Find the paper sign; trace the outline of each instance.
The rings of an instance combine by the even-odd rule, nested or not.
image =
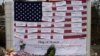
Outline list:
[[[53,11],[52,8],[53,7],[42,7],[42,11]]]
[[[16,26],[26,26],[26,22],[16,22],[18,21],[15,22]]]
[[[47,7],[52,7],[53,5],[53,3],[49,2],[44,2],[43,1],[42,6]]]
[[[33,54],[35,52],[35,48],[31,45],[33,44],[29,45],[30,44],[26,45],[24,51],[26,51],[28,53]]]
[[[54,20],[56,22],[58,22],[65,21],[65,17],[61,17],[59,16],[60,17],[56,16]]]
[[[51,28],[41,28],[41,32],[46,32],[47,34],[47,32],[51,33]]]
[[[66,16],[66,12],[55,12],[55,16]]]
[[[56,6],[66,6],[66,1],[59,1],[61,2],[56,2]]]
[[[72,17],[71,21],[74,22],[82,22],[82,18],[78,17]]]
[[[43,12],[43,16],[53,16],[53,12]]]
[[[23,28],[17,28],[16,26],[16,32],[23,33],[25,33],[25,30],[27,29]]]
[[[72,28],[77,27],[82,27],[82,23],[71,23],[71,27],[74,27]]]
[[[30,45],[34,47],[33,45],[38,44],[35,40],[37,39],[31,39],[33,40],[29,39],[28,39],[24,42],[28,45]]]
[[[67,11],[67,6],[63,6],[59,7],[55,7],[58,9],[55,11]]]
[[[82,16],[82,12],[71,12],[71,16]]]
[[[66,41],[65,39],[64,44],[65,46],[66,44],[69,45],[67,44],[74,45],[81,45],[79,44],[84,45],[86,43],[85,40],[86,39],[82,39],[78,38],[80,39],[69,39]]]
[[[54,32],[59,33],[64,33],[64,28],[54,28]]]
[[[41,19],[44,21],[52,22],[52,17],[49,17],[45,16]]]
[[[36,28],[28,28],[28,33],[38,32],[38,29]]]
[[[41,25],[41,27],[51,27],[51,23],[49,22],[42,22]]]
[[[54,23],[54,27],[64,27],[65,23],[64,22],[60,22],[58,23]]]
[[[37,34],[28,34],[28,39],[37,39]]]
[[[73,6],[73,10],[78,11],[79,10],[83,10],[83,6]]]
[[[36,26],[39,25],[35,22],[29,22],[28,21],[27,26]]]
[[[63,36],[63,34],[53,34],[53,39],[64,39]]]
[[[82,33],[82,28],[72,28],[72,32],[77,33]]]
[[[14,36],[21,39],[24,39],[25,34],[18,33],[14,33]]]
[[[74,5],[82,5],[82,1],[71,1],[71,4]]]
[[[76,55],[77,56],[77,54],[82,55],[86,54],[86,46],[85,45],[87,44],[85,43],[86,42],[85,39],[66,39],[66,40],[62,40],[62,38],[61,39],[52,39],[51,41],[50,39],[40,39],[40,40],[37,40],[37,39],[33,40],[30,41],[30,40],[26,42],[25,52],[26,51],[32,54],[36,53],[35,54],[39,54],[40,55],[41,54],[41,55],[44,55],[46,52],[48,48],[51,44],[54,44],[56,49],[56,52],[55,55],[66,55],[67,52],[67,55]],[[44,42],[42,44],[40,42]],[[81,50],[80,52],[77,51]],[[53,36],[55,36],[54,34]],[[56,36],[58,36],[57,34]],[[65,44],[63,44],[64,42]],[[59,51],[61,51],[59,52]],[[78,53],[76,54],[76,53]],[[53,37],[54,38],[54,37]],[[57,38],[57,37],[56,38]],[[65,42],[66,42],[66,43]]]
[[[47,39],[51,39],[51,35],[49,34],[42,34],[41,33],[40,38]]]
[[[77,33],[82,33],[82,28],[75,27],[77,28],[72,28],[72,32]]]

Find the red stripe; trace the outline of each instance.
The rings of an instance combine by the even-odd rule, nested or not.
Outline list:
[[[71,24],[65,24],[65,27],[71,27]],[[86,23],[82,23],[82,26],[86,26],[88,24]]]
[[[83,29],[81,30],[83,31],[87,31],[87,29],[85,28]]]
[[[86,0],[82,0],[82,3],[86,3],[88,1]]]
[[[68,4],[71,4],[71,1],[70,0],[66,0],[67,5]]]
[[[37,36],[37,39],[41,39],[41,37],[39,36]]]
[[[71,30],[65,30],[64,33],[71,33]]]
[[[64,33],[72,33],[72,31],[70,30],[65,30]],[[86,30],[86,28],[84,28],[83,27],[82,32],[85,32]]]
[[[82,17],[82,20],[87,20],[87,17]]]
[[[56,10],[56,7],[52,7],[52,10]]]
[[[14,27],[14,32],[16,32],[16,29]]]
[[[67,7],[66,5],[66,9],[69,10],[73,10],[73,6]],[[57,10],[57,7],[55,7],[51,8],[55,11]],[[84,4],[83,9],[86,9],[88,7],[85,5]]]
[[[77,38],[85,38],[86,36],[86,34],[81,34],[83,35],[79,35],[67,36],[63,36],[64,39],[68,39]],[[52,39],[53,39],[53,36],[49,37]],[[41,39],[41,37],[39,36],[40,38],[37,39]]]
[[[24,39],[27,39],[29,37],[26,35],[24,35]]]
[[[82,38],[86,37],[86,34],[82,34],[84,35],[78,35],[68,36],[64,36],[64,39],[76,38]]]
[[[14,26],[16,26],[16,23],[14,23]]]
[[[28,31],[29,30],[25,29],[25,33],[28,33]]]
[[[84,9],[88,7],[87,6],[83,6]]]
[[[82,23],[82,26],[86,26],[88,24],[86,23]]]
[[[52,35],[50,39],[53,39],[53,37]]]
[[[65,27],[71,27],[71,24],[65,24],[64,28]]]
[[[71,4],[71,0],[66,0],[67,5],[68,4]],[[87,0],[76,0],[78,1],[82,1],[82,3],[86,3]]]
[[[67,10],[73,10],[73,7],[67,7]]]
[[[71,18],[66,18],[65,21],[71,21]],[[86,17],[82,17],[82,20],[86,20]]]
[[[71,12],[67,12],[66,14],[67,16],[71,16]],[[87,14],[87,11],[83,11],[80,13],[84,14]]]
[[[82,14],[87,14],[87,11],[82,11]]]

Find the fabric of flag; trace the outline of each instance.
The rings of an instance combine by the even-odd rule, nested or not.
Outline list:
[[[14,4],[15,9],[14,7],[15,13],[15,21],[20,21],[33,22],[41,22],[42,16],[42,2],[23,2],[19,1],[21,2],[16,1]]]
[[[87,31],[86,27],[87,23],[86,23],[87,18],[86,16],[87,12],[86,10],[87,6],[86,5],[86,1],[82,0],[81,2],[81,0],[71,1],[67,0],[69,1],[52,2],[41,2],[37,1],[33,2],[26,1],[28,2],[22,1],[15,1],[14,4],[14,31],[16,34],[15,36],[19,37],[17,38],[21,38],[25,39],[23,38],[35,39],[33,38],[40,39],[61,39],[76,38],[82,38],[86,37],[86,31]],[[74,4],[75,1],[76,3],[76,1],[80,4]],[[74,26],[75,25],[77,26]],[[23,37],[20,37],[21,36]]]

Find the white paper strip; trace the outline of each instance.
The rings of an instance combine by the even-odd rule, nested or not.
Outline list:
[[[53,12],[43,12],[43,16],[53,16]]]
[[[43,1],[42,6],[47,7],[52,7],[53,5],[53,3],[49,2],[44,2]]]
[[[56,16],[54,20],[56,22],[58,22],[65,21],[65,17],[58,17]]]
[[[53,39],[64,39],[63,36],[65,35],[61,34],[53,34]]]
[[[73,33],[82,33],[82,28],[78,28],[76,27],[77,28],[73,27],[72,30]]]
[[[18,33],[14,33],[14,36],[20,39],[24,39],[25,34]]]
[[[82,16],[82,12],[71,12],[71,16]]]
[[[28,39],[37,39],[37,34],[28,34]]]
[[[71,23],[71,27],[74,27],[72,28],[77,27],[82,27],[82,23]]]
[[[16,32],[23,33],[25,33],[26,28],[19,28],[21,27],[17,28],[16,26],[15,30],[16,28]]]
[[[55,16],[66,16],[66,12],[55,12]]]
[[[51,33],[51,28],[41,28],[41,32],[50,33]]]
[[[53,7],[42,7],[42,11],[53,11],[52,8]]]
[[[19,22],[17,21],[15,22],[16,26],[26,26],[26,22]]]
[[[64,33],[64,29],[62,28],[54,28],[54,32],[59,33]]]
[[[82,10],[83,10],[83,6],[73,6],[73,10],[77,11]]]
[[[41,22],[41,27],[51,27],[51,23],[49,22],[43,22],[42,24]]]
[[[49,17],[45,16],[41,19],[44,21],[52,22],[52,17]]]
[[[71,21],[74,22],[82,22],[82,18],[78,17],[72,17]]]
[[[29,22],[28,21],[27,26],[36,26],[39,25],[35,22]]]
[[[56,2],[56,6],[66,6],[66,1],[59,1],[61,2]]]
[[[38,28],[28,28],[28,33],[38,32]]]
[[[51,39],[51,34],[42,34],[41,33],[40,38],[47,39]]]
[[[58,9],[55,11],[67,11],[67,6],[63,6],[59,7],[55,7]]]
[[[71,1],[71,4],[74,5],[82,5],[82,1]]]
[[[64,22],[60,22],[58,23],[54,23],[54,27],[64,27],[65,25],[65,23]]]

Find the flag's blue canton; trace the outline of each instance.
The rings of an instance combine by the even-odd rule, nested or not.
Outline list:
[[[14,9],[15,13],[14,11],[15,17],[15,21],[20,21],[33,22],[41,22],[42,20],[42,2],[21,2],[15,1],[14,5]]]

